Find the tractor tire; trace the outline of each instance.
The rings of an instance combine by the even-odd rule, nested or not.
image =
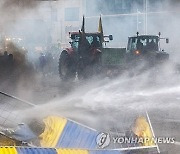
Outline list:
[[[84,79],[88,79],[92,77],[92,76],[96,76],[99,75],[102,70],[101,61],[101,53],[97,55],[96,59],[95,59],[92,61],[91,61],[88,59],[80,59],[78,63],[77,68],[78,79],[80,80]]]
[[[85,63],[83,59],[80,59],[78,63],[77,68],[78,79],[81,80],[86,79],[88,75],[87,70],[87,65]]]
[[[63,50],[60,56],[59,61],[59,72],[60,78],[64,81],[74,80],[76,76],[76,70],[75,63],[74,63],[72,58],[71,58],[67,52],[68,51]]]

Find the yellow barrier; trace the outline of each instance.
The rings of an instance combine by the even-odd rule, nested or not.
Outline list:
[[[88,154],[88,151],[86,150],[77,150],[63,149],[58,149],[56,150],[58,154]]]
[[[45,119],[44,118],[45,127],[45,131],[39,136],[40,138],[40,143],[42,147],[56,147],[56,145],[62,132],[63,132],[63,130],[67,122],[68,121],[64,118],[57,117],[53,116],[51,116],[49,117]]]
[[[0,147],[0,154],[18,154],[18,153],[15,147]]]

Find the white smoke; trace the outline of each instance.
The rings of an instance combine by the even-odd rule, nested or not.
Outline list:
[[[180,98],[179,94],[180,90],[179,74],[175,74],[174,67],[168,64],[156,71],[156,70],[145,71],[144,73],[136,73],[133,77],[127,72],[118,77],[111,79],[103,77],[100,79],[93,79],[89,81],[83,81],[83,86],[76,83],[70,83],[68,88],[65,86],[59,85],[59,91],[57,85],[53,87],[49,86],[50,91],[43,91],[43,94],[52,93],[58,96],[59,92],[64,90],[63,95],[43,105],[36,106],[37,108],[24,111],[20,111],[19,115],[24,120],[31,118],[43,118],[49,115],[57,115],[67,117],[97,129],[102,130],[109,130],[112,126],[121,127],[128,127],[132,121],[133,118],[140,113],[148,110],[152,118],[161,122],[166,119],[172,119],[176,120],[180,118],[178,113],[179,107],[178,103]],[[155,35],[161,30],[162,37],[170,37],[170,44],[166,46],[162,44],[170,55],[171,59],[179,61],[178,50],[179,46],[178,42],[180,41],[179,27],[180,23],[177,4],[171,2],[171,5],[167,5],[167,13],[159,13],[148,18],[148,33]],[[136,22],[132,21],[132,18],[122,17],[106,17],[102,15],[105,34],[113,34],[115,43],[114,46],[125,46],[127,41],[128,36],[136,35],[135,34],[137,30]],[[87,31],[97,31],[98,22],[98,18],[88,18],[86,23]],[[97,3],[95,3],[90,6],[93,8],[97,7]],[[98,16],[100,12],[93,11]],[[35,103],[39,104],[38,99]],[[133,20],[137,20],[135,16]],[[160,4],[155,4],[159,6]]]

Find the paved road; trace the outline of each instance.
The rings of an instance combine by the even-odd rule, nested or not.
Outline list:
[[[179,141],[180,143],[180,111],[179,113],[180,89],[179,78],[170,73],[156,76],[148,72],[138,76],[130,77],[127,75],[123,75],[114,79],[110,79],[106,78],[100,79],[95,78],[87,82],[84,81],[80,82],[72,82],[64,85],[57,77],[53,78],[45,78],[43,81],[39,82],[39,87],[31,90],[30,96],[28,100],[38,105],[35,109],[30,107],[24,107],[28,110],[16,113],[19,118],[25,119],[30,117],[32,118],[36,117],[41,118],[47,115],[57,114],[58,115],[70,118],[100,131],[111,131],[115,129],[120,131],[129,129],[137,116],[143,114],[148,111],[154,131],[156,136],[163,137],[175,137],[176,144],[159,144],[161,151],[168,151],[169,153],[178,154],[180,150]],[[20,91],[18,95],[22,95]]]

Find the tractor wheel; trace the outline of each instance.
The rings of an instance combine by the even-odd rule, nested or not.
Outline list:
[[[74,80],[76,75],[76,72],[75,65],[72,59],[67,52],[68,51],[63,50],[65,51],[62,51],[62,52],[59,59],[59,74],[61,79],[65,81],[70,80]]]
[[[87,65],[85,64],[83,59],[80,59],[78,63],[77,68],[78,79],[81,80],[87,78],[87,73],[86,70],[87,72],[86,68],[87,70]]]
[[[83,79],[87,79],[92,77],[93,76],[99,75],[102,69],[101,64],[101,54],[97,54],[99,55],[96,55],[96,59],[95,59],[92,61],[91,61],[88,59],[80,59],[77,66],[77,70],[78,78],[79,80]]]

